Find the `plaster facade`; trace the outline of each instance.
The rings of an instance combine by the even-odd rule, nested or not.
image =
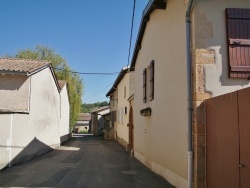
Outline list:
[[[187,107],[186,66],[185,37],[185,22],[184,22],[186,7],[183,1],[178,1],[168,0],[166,10],[155,10],[150,15],[150,20],[147,24],[141,44],[141,48],[136,59],[135,70],[135,83],[134,106],[134,156],[154,171],[166,178],[172,184],[178,187],[187,187]],[[143,69],[148,67],[153,59],[155,63],[154,78],[154,99],[143,104]],[[152,111],[151,116],[141,117],[140,110],[150,107]]]
[[[112,96],[110,98],[110,118],[111,116],[110,124],[110,128],[107,134],[108,134],[108,138],[111,138],[116,139],[117,122],[117,118],[118,102],[118,90],[116,89],[112,94]]]
[[[117,115],[116,130],[115,128],[116,133],[116,137],[117,141],[127,148],[129,143],[129,130],[127,124],[128,126],[129,116],[129,103],[127,99],[129,98],[129,73],[126,73],[120,82],[117,87],[118,96]]]
[[[245,88],[250,86],[249,80],[245,79],[229,78],[228,75],[228,64],[227,39],[226,35],[227,33],[226,29],[225,8],[250,8],[250,2],[245,0],[237,1],[232,0],[224,1],[220,1],[212,0],[210,1],[196,1],[193,12],[192,16],[192,20],[193,56],[196,54],[196,50],[214,50],[214,63],[204,64],[203,68],[204,70],[204,91],[211,94],[212,98],[213,97],[228,93],[241,89]]]
[[[193,186],[198,188],[206,186],[206,118],[205,106],[203,101],[209,98],[214,97],[235,91],[250,86],[249,80],[245,79],[229,78],[228,74],[229,64],[228,62],[226,20],[225,13],[225,8],[250,8],[250,3],[244,0],[235,2],[237,1],[230,0],[225,2],[221,1],[212,0],[210,1],[195,1],[191,19],[192,25],[192,37],[193,69],[193,145],[194,155],[193,178]]]
[[[143,35],[139,31],[139,42],[135,49],[135,59],[132,60],[132,65],[135,65],[134,121],[134,129],[135,139],[134,143],[135,157],[137,158],[154,171],[166,178],[169,182],[178,187],[187,187],[187,170],[187,131],[188,120],[187,115],[187,107],[186,38],[186,28],[185,19],[188,1],[181,1],[168,0],[166,4],[166,9],[154,9],[147,14],[149,6],[144,10],[145,19],[143,17],[142,23],[147,22],[144,32],[142,28]],[[205,187],[205,139],[206,115],[203,101],[209,98],[238,90],[250,86],[249,80],[245,79],[228,78],[228,66],[227,37],[225,13],[225,8],[250,8],[250,4],[247,0],[235,1],[232,0],[219,2],[215,0],[207,1],[202,1],[196,0],[191,13],[192,64],[193,114],[193,148],[194,152],[193,177],[193,187]],[[143,102],[143,70],[149,66],[152,60],[154,60],[154,99]],[[146,108],[151,108],[151,116],[142,117],[139,111]],[[146,92],[150,91],[147,85]]]
[[[70,112],[70,106],[69,102],[68,89],[67,84],[61,89],[60,94],[60,111],[61,109],[60,118],[60,132],[61,144],[69,139],[69,130]]]
[[[1,131],[0,142],[0,169],[25,161],[42,154],[60,145],[60,95],[54,77],[52,76],[50,68],[47,68],[25,79],[22,85],[31,87],[25,87],[26,91],[21,90],[17,90],[16,99],[18,101],[22,101],[24,96],[29,96],[28,100],[24,102],[30,105],[29,111],[25,113],[16,112],[15,109],[7,114],[0,113],[0,127]],[[7,89],[6,93],[13,92]],[[23,93],[29,93],[29,95],[23,95]],[[6,75],[1,75],[2,79]],[[12,78],[9,83],[13,83]],[[19,97],[17,92],[21,92]],[[6,83],[9,81],[6,78]]]

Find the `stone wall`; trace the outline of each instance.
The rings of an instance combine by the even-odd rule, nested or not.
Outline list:
[[[200,188],[205,187],[206,173],[205,175],[206,169],[206,142],[205,144],[206,138],[206,116],[205,109],[204,100],[211,98],[211,94],[205,91],[205,79],[204,67],[208,64],[215,64],[215,55],[213,50],[197,49],[195,53],[193,68],[193,143],[194,159],[193,157],[194,167],[193,175],[194,181],[194,188]]]

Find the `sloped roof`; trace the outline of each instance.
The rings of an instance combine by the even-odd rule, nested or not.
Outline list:
[[[129,65],[128,67],[126,67],[122,68],[114,83],[111,88],[106,95],[106,97],[110,96],[110,94],[114,92],[117,88],[117,87],[127,72],[129,71],[130,67]]]
[[[53,69],[52,65],[49,61],[39,60],[41,61],[35,60],[26,59],[10,58],[0,58],[0,74],[15,74],[19,75],[30,76],[36,73],[45,69],[45,68],[49,68],[53,77],[57,88],[59,93],[60,93],[60,87]]]
[[[20,74],[29,75],[33,73],[48,67],[51,66],[51,63],[47,61],[28,60],[26,59],[8,58],[0,58],[0,71],[1,73],[5,73]]]
[[[97,108],[92,111],[91,113],[98,112],[96,113],[109,109],[109,106],[103,106],[98,108]]]
[[[77,120],[80,121],[90,121],[91,117],[91,114],[89,113],[79,113],[78,116]]]
[[[150,15],[154,10],[159,9],[166,9],[166,0],[149,0],[149,1],[144,10],[142,16],[142,18],[139,30],[137,37],[136,43],[135,45],[133,54],[131,62],[131,67],[130,65],[132,72],[135,68],[136,61],[140,48],[141,50],[141,44],[144,34],[147,24],[148,23],[150,19]]]
[[[63,80],[58,80],[58,83],[61,90],[62,90],[62,89],[67,83],[67,81]]]

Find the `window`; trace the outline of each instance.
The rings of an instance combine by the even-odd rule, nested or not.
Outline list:
[[[125,107],[125,111],[124,114],[127,114],[127,107]]]
[[[149,97],[151,101],[154,99],[154,61],[151,61],[149,68],[150,78],[149,82],[150,88],[150,94],[149,92],[150,96],[151,97]]]
[[[151,61],[149,66],[143,70],[143,101],[145,104],[148,98],[151,102],[154,98],[154,60]],[[148,84],[149,86],[149,87],[147,86]]]
[[[228,53],[229,65],[229,77],[232,78],[249,78],[250,74],[250,34],[249,36],[250,30],[250,9],[245,9],[227,8],[226,11],[227,34]]]
[[[114,122],[116,122],[116,115],[117,117],[116,111],[112,111],[111,114],[111,127],[114,127]]]
[[[147,92],[146,94],[146,88],[147,90],[146,85],[147,75],[147,71],[146,67],[143,71],[143,102],[146,103],[146,98],[147,100],[146,96]]]
[[[124,88],[124,98],[126,98],[126,85]]]

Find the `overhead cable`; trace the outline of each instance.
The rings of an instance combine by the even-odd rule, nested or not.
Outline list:
[[[100,72],[102,73],[97,73],[91,72],[93,73],[89,72],[79,72],[66,70],[57,68],[53,68],[60,71],[62,71],[69,72],[78,74],[91,75],[115,75],[119,73],[120,72],[114,72],[106,73]]]
[[[133,30],[134,18],[135,8],[136,0],[134,0],[133,8],[132,19],[131,29],[130,38],[129,51],[128,55],[128,59],[127,68],[130,62],[130,56],[131,46],[132,38]]]

